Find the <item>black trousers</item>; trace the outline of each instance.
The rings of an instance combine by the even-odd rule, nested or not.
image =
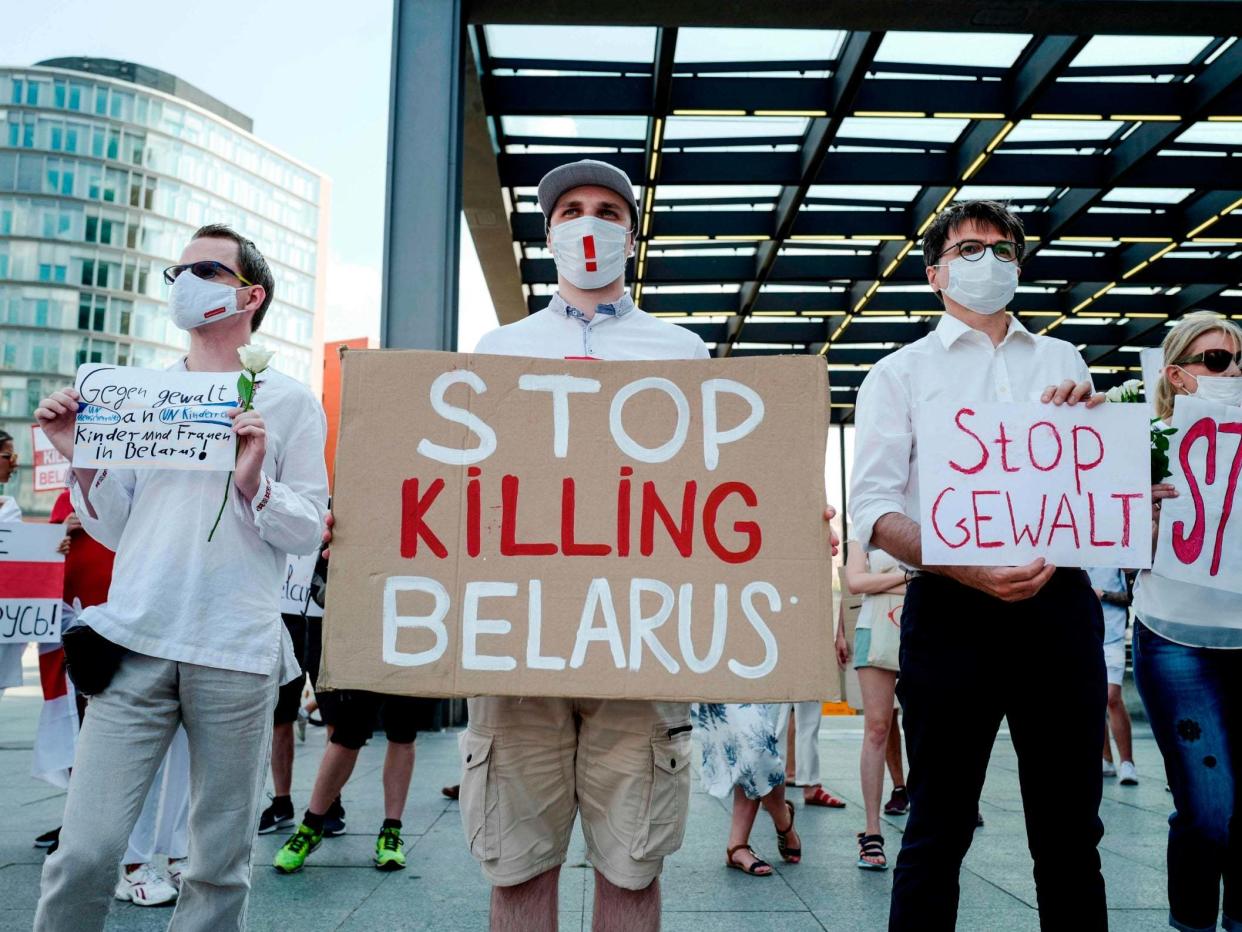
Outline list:
[[[1042,929],[1083,931],[1108,929],[1105,895],[1097,846],[1104,830],[1098,814],[1102,793],[1101,765],[1107,689],[1102,649],[1103,621],[1099,602],[1082,570],[1060,568],[1040,593],[1021,603],[1006,603],[941,576],[922,575],[909,583],[903,612],[898,686],[909,761],[910,813],[894,875],[889,932],[953,930],[957,918],[960,867],[974,834],[977,807],[992,747],[1002,719],[1007,718],[1017,762]]]

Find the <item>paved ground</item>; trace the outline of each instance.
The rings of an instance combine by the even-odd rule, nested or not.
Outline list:
[[[251,930],[437,930],[485,929],[488,891],[464,846],[457,805],[440,798],[440,785],[457,781],[455,734],[420,737],[415,779],[405,819],[409,869],[382,875],[369,866],[374,836],[381,820],[379,773],[383,755],[383,739],[368,746],[344,795],[350,834],[326,841],[299,876],[280,877],[268,865],[282,838],[261,837],[256,850],[250,925]],[[802,865],[778,867],[773,879],[750,878],[722,866],[729,811],[724,804],[695,789],[686,844],[667,864],[664,876],[664,928],[670,932],[877,930],[885,927],[891,876],[856,870],[853,836],[863,826],[857,774],[861,718],[826,718],[821,743],[827,785],[850,803],[845,811],[799,809],[798,820],[806,854]],[[1153,740],[1140,731],[1136,754],[1143,781],[1137,788],[1105,787],[1103,857],[1113,930],[1165,930],[1164,841],[1169,805]],[[1004,733],[996,746],[981,806],[987,825],[977,835],[963,873],[960,930],[1038,930],[1029,855],[1026,851],[1014,752]],[[0,698],[0,778],[7,815],[0,827],[0,932],[28,931],[37,897],[41,853],[30,846],[35,835],[58,824],[64,796],[28,775],[38,700],[27,686]],[[562,876],[561,929],[589,929],[593,879],[578,836]],[[304,807],[323,744],[323,733],[312,729],[297,750],[294,799]],[[170,911],[115,903],[108,930],[163,930]],[[770,821],[761,812],[754,840],[759,852],[776,857]],[[891,819],[885,829],[891,853],[898,849],[902,820]]]

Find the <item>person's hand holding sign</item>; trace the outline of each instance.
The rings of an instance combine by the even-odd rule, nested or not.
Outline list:
[[[74,447],[74,431],[80,395],[73,387],[67,387],[53,393],[41,401],[35,412],[35,416],[45,435],[59,453],[67,459],[72,459]]]
[[[1103,393],[1093,392],[1093,387],[1091,381],[1084,381],[1076,383],[1071,379],[1067,379],[1056,385],[1049,386],[1042,392],[1040,400],[1044,403],[1051,403],[1058,406],[1064,404],[1073,405],[1084,401],[1087,408],[1093,408],[1105,402],[1107,396]]]
[[[247,501],[252,500],[259,490],[262,467],[266,451],[266,428],[261,414],[253,409],[246,411],[237,408],[230,410],[229,415],[233,420],[233,431],[238,441],[238,449],[234,477],[234,483],[239,492]]]
[[[834,528],[829,523],[829,535],[832,555],[835,556],[839,553],[840,539]],[[824,512],[824,521],[831,522],[837,516],[837,512],[834,506],[827,505]]]

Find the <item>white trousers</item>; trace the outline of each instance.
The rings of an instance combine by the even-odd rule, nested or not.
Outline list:
[[[795,781],[802,786],[820,785],[820,765],[818,737],[822,712],[822,703],[818,701],[781,704],[777,724],[778,747],[784,752],[790,710],[794,710],[795,734]]]
[[[181,859],[187,857],[190,783],[189,743],[184,727],[179,727],[176,732],[148,792],[138,819],[130,833],[127,850],[122,860],[123,864],[150,864],[158,853],[172,859]]]

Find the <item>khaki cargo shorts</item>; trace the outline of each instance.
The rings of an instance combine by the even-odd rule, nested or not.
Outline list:
[[[660,873],[664,857],[679,849],[684,836],[690,789],[691,728],[687,703],[644,701],[482,697],[469,700],[469,726],[459,740],[463,771],[460,798],[463,824],[470,849],[492,885],[509,886],[522,883],[564,863],[576,813],[580,811],[591,864],[612,884],[630,890],[645,889]]]

